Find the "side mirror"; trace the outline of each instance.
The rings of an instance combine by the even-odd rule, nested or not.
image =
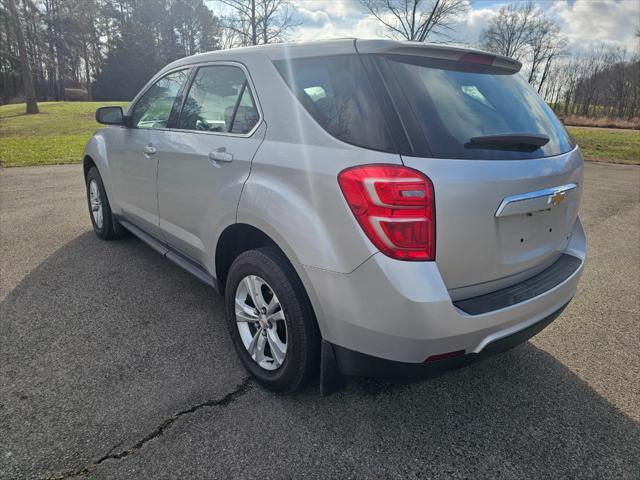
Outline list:
[[[102,124],[109,125],[125,125],[125,118],[122,107],[118,106],[107,106],[105,107],[101,107],[96,110],[95,118],[97,122]]]

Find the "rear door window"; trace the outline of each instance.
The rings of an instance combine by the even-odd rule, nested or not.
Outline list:
[[[191,85],[183,106],[178,125],[178,129],[194,130],[208,132],[230,133],[245,134],[250,132],[259,120],[259,114],[244,72],[241,68],[228,65],[202,66],[197,72]]]
[[[372,89],[361,59],[356,55],[346,55],[282,60],[274,62],[281,75],[307,111],[328,133],[345,142],[370,149],[395,152],[396,149],[378,100]]]
[[[390,55],[378,60],[382,68],[390,69],[398,84],[395,95],[403,95],[413,114],[411,118],[403,118],[403,122],[417,122],[426,140],[429,151],[414,151],[414,156],[429,156],[439,158],[480,159],[516,159],[537,158],[561,154],[569,151],[575,146],[565,128],[546,104],[519,73],[484,65],[466,64],[452,61],[402,55]],[[512,135],[517,134],[542,134],[549,137],[549,143],[533,150],[510,147],[479,148],[471,142],[472,138],[497,135]]]

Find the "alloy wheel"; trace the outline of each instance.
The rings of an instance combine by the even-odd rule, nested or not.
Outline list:
[[[100,196],[100,192],[96,179],[91,179],[89,186],[89,197],[92,217],[98,229],[102,229],[103,225],[103,208],[102,201]]]
[[[261,368],[271,371],[278,369],[284,363],[287,352],[287,323],[281,304],[273,290],[265,280],[255,275],[248,275],[243,278],[238,285],[235,295],[235,310],[236,324],[243,343],[250,356]]]

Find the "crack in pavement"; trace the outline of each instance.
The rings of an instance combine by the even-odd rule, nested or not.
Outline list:
[[[169,428],[181,417],[195,412],[200,409],[207,407],[214,407],[225,406],[229,404],[245,394],[249,389],[251,382],[251,377],[246,377],[238,387],[218,400],[211,399],[178,412],[167,418],[151,432],[127,449],[116,453],[112,453],[121,443],[111,448],[107,454],[87,465],[74,469],[70,469],[65,471],[48,477],[44,477],[44,480],[60,480],[89,474],[97,468],[103,462],[111,459],[115,460],[124,458],[134,453],[142,448],[148,442],[160,436]]]

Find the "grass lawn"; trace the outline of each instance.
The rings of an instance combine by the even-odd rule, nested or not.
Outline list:
[[[40,114],[24,115],[25,104],[0,105],[0,165],[5,167],[71,163],[81,162],[81,157],[84,146],[95,130],[101,127],[95,120],[95,111],[97,107],[105,105],[126,105],[126,102],[39,102]]]
[[[83,148],[86,142],[95,130],[101,126],[94,121],[95,108],[107,104],[126,105],[126,102],[44,102],[39,104],[41,113],[36,115],[24,115],[25,104],[4,105],[0,107],[0,165],[7,167],[69,163],[80,163]],[[585,157],[590,160],[632,164],[640,164],[640,131],[572,127],[568,129],[576,139],[581,147]]]
[[[568,130],[580,146],[585,158],[590,160],[619,163],[633,164],[640,165],[640,131],[636,130],[621,130],[592,128],[568,127]]]

